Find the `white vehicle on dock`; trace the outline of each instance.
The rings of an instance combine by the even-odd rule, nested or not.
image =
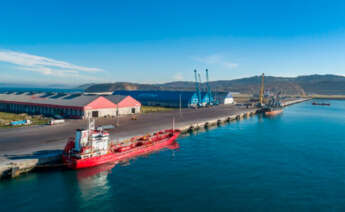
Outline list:
[[[49,121],[49,125],[65,124],[63,123],[65,123],[65,120],[63,119],[53,119]]]

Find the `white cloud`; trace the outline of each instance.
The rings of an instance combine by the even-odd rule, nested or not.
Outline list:
[[[173,76],[174,81],[175,80],[180,81],[184,79],[184,78],[181,72],[179,72],[177,73]]]
[[[44,75],[49,75],[61,77],[68,77],[79,76],[82,71],[84,74],[89,73],[95,73],[104,71],[98,68],[93,68],[75,65],[67,62],[61,61],[56,60],[40,56],[33,55],[25,53],[12,51],[8,50],[0,50],[0,62],[4,62],[13,64],[17,65],[16,69],[22,70],[31,71],[40,73]]]
[[[51,75],[63,77],[67,77],[78,76],[79,74],[79,72],[74,70],[67,70],[59,69],[57,72],[55,69],[48,67],[39,67],[35,66],[37,67],[20,67],[20,70],[24,70],[28,71],[37,72],[46,75]]]
[[[219,65],[225,67],[227,69],[233,69],[238,67],[238,64],[236,63],[230,62],[223,58],[225,57],[219,54],[214,54],[212,55],[211,55],[203,57],[194,57],[195,60],[199,62],[203,63],[207,65]]]

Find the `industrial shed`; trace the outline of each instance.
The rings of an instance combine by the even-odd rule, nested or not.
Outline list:
[[[128,95],[107,95],[109,96],[104,96],[105,98],[114,103],[116,107],[116,111],[118,111],[118,114],[123,115],[127,114],[131,114],[140,113],[141,109],[141,103],[132,97]]]
[[[148,90],[136,90],[132,91],[126,90],[119,90],[121,91],[116,91],[112,94],[119,95],[123,95],[127,96],[127,95],[131,96],[139,101],[144,105],[151,106],[156,106],[171,107],[178,108],[181,101],[181,107],[185,108],[189,106],[193,100],[193,96],[196,95],[194,91],[170,91]],[[213,93],[215,97],[217,101],[223,103],[226,93],[222,92]],[[201,92],[201,96],[203,97],[208,93],[204,92]]]
[[[72,93],[68,94],[64,93],[41,93],[25,92],[27,93],[19,92],[0,93],[0,111],[19,113],[26,113],[35,115],[56,116],[61,116],[65,118],[74,118],[81,119],[91,117],[103,117],[120,115],[136,113],[140,112],[141,103],[129,96],[115,95],[104,96],[94,95],[85,95],[81,93]]]

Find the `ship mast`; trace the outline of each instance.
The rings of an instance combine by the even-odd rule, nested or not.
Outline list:
[[[87,142],[88,144],[90,140],[91,142],[91,153],[93,153],[93,142],[91,134],[92,136],[92,130],[95,130],[95,121],[89,114],[88,119],[88,142]]]
[[[92,131],[90,130],[95,130],[95,121],[96,120],[89,118],[89,124],[88,129],[90,133]]]

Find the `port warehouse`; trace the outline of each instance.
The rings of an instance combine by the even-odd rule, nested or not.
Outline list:
[[[105,117],[130,114],[139,113],[141,109],[141,103],[130,96],[118,95],[107,95],[103,96],[97,95],[87,95],[80,93],[54,93],[16,92],[7,92],[5,93],[0,93],[0,111],[18,113],[26,113],[35,115],[56,116],[60,116],[65,118],[84,119],[90,117]]]
[[[131,96],[139,101],[144,105],[151,106],[155,106],[172,107],[176,108],[180,107],[181,102],[181,107],[185,108],[189,107],[196,95],[195,91],[169,91],[149,90],[151,91],[145,90],[135,90],[131,91],[127,90],[120,90],[113,93],[115,95],[127,95]],[[221,104],[233,104],[233,98],[230,92],[229,93],[225,92],[214,92],[213,97]],[[201,92],[201,97],[205,97],[208,92]]]

